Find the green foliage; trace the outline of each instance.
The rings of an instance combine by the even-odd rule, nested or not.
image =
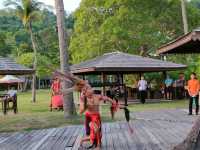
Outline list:
[[[0,55],[2,56],[6,56],[6,52],[9,51],[10,51],[10,49],[8,45],[7,47],[6,37],[5,33],[1,32],[0,33]]]
[[[183,34],[182,23],[181,9],[181,5],[180,0],[142,0],[100,0],[102,1],[94,0],[82,0],[80,7],[75,13],[75,24],[74,33],[71,39],[70,48],[71,53],[72,63],[77,63],[85,60],[102,54],[106,52],[115,51],[122,51],[145,56],[154,55],[157,48],[164,43],[165,43],[182,34]],[[187,6],[190,29],[195,28],[200,24],[199,18],[200,14],[200,10],[196,7],[189,3]]]
[[[26,53],[24,54],[23,54],[16,59],[17,63],[22,64],[27,67],[32,67],[33,61],[33,53]]]
[[[10,56],[17,59],[21,64],[25,64],[26,66],[31,67],[33,62],[30,55],[32,55],[33,50],[31,42],[29,33],[24,27],[22,23],[15,13],[15,9],[7,8],[0,11],[0,56]],[[38,11],[38,20],[34,20],[32,23],[32,27],[34,34],[35,39],[37,43],[37,51],[39,56],[45,56],[44,61],[54,65],[52,67],[58,68],[59,64],[59,55],[58,36],[56,30],[56,17],[54,13],[46,8]],[[40,58],[38,58],[38,64],[39,68],[37,70],[37,76],[49,76],[49,71],[47,71],[45,66],[46,65],[41,65]],[[74,20],[73,14],[71,14],[66,16],[66,28],[71,32],[73,28]],[[39,67],[43,66],[43,68]]]
[[[4,5],[7,6],[11,6],[15,8],[15,15],[16,13],[17,17],[19,17],[22,22],[24,26],[27,26],[34,20],[38,17],[38,12],[43,4],[44,3],[39,2],[36,0],[16,0],[18,1],[14,0],[6,0],[5,2],[4,0]]]
[[[37,56],[38,60],[38,64],[36,73],[37,75],[37,76],[41,77],[45,77],[51,74],[51,72],[49,68],[48,68],[49,66],[53,67],[57,67],[53,65],[48,57],[43,55],[38,54]],[[34,66],[32,66],[33,64],[34,54],[32,53],[25,53],[16,58],[16,60],[18,63],[31,68]]]

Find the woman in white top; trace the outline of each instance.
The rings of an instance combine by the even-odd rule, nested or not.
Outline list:
[[[147,85],[148,85],[146,80],[145,80],[143,76],[142,76],[140,81],[139,79],[138,86],[138,91],[139,89],[141,103],[144,104],[145,102],[146,97]]]

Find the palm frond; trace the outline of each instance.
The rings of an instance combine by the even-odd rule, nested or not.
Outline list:
[[[40,2],[39,2],[36,0],[6,0],[5,2],[5,6],[11,6],[15,8],[16,10],[16,14],[22,21],[24,26],[26,26],[33,20],[34,20],[38,18],[38,13],[36,13],[40,10],[43,5],[44,7],[44,3]]]
[[[5,0],[3,3],[3,5],[7,7],[8,6],[12,6],[16,8],[16,7],[21,6],[19,0]]]

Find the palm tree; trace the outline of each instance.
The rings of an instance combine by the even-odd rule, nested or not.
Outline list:
[[[58,36],[59,40],[60,56],[60,63],[61,71],[64,73],[70,71],[69,60],[67,37],[68,37],[67,33],[65,30],[65,24],[64,19],[65,21],[64,11],[64,7],[63,0],[55,0],[56,14],[57,18],[57,22]],[[64,114],[65,118],[67,118],[71,116],[75,113],[75,109],[73,99],[73,95],[71,94],[64,96]],[[63,82],[63,88],[66,88],[70,86],[70,83]]]
[[[188,34],[188,25],[187,14],[186,5],[186,1],[185,0],[181,0],[181,4],[182,14],[183,26],[185,35],[187,32]]]
[[[37,13],[40,9],[43,4],[44,3],[39,2],[35,0],[8,0],[5,2],[5,6],[11,6],[15,8],[16,10],[16,15],[22,20],[24,27],[26,27],[28,29],[30,36],[34,53],[34,57],[33,68],[35,71],[37,68],[37,48],[33,32],[32,27],[32,23],[37,17],[38,16]],[[36,74],[33,74],[32,85],[32,101],[35,102],[36,100]]]

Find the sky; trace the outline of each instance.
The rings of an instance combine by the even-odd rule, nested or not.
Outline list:
[[[78,8],[81,1],[82,0],[62,0],[64,1],[64,5],[65,9],[67,12],[71,12],[75,10],[77,8]],[[37,0],[44,3],[48,5],[50,5],[54,7],[54,0]],[[0,9],[3,8],[3,1],[5,0],[0,0]]]

